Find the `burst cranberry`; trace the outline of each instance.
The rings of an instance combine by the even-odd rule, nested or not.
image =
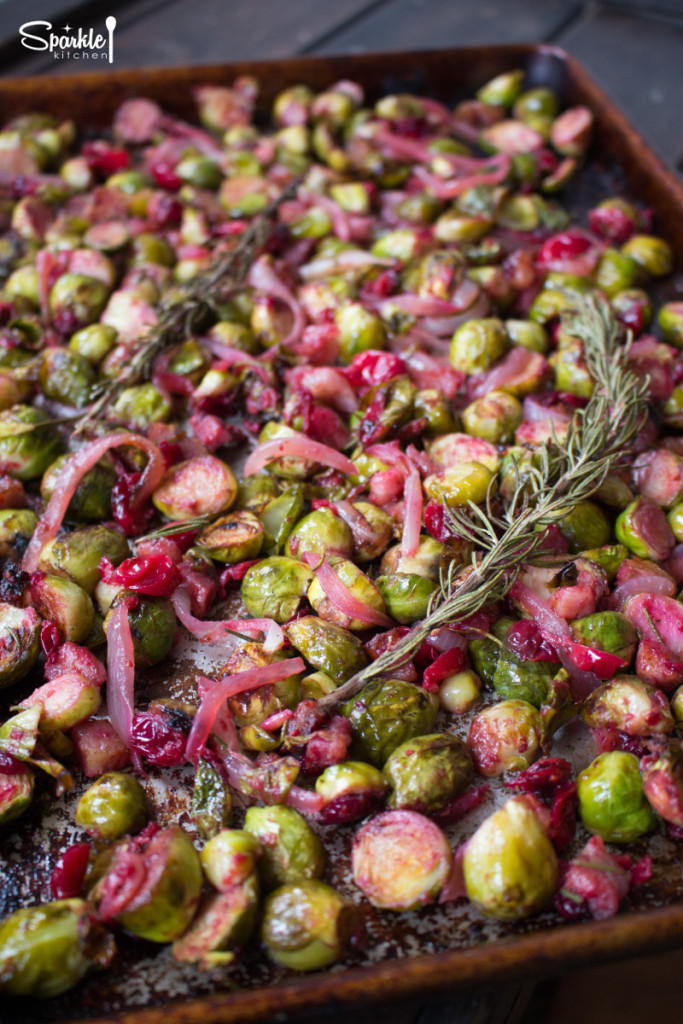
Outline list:
[[[617,207],[599,207],[589,212],[589,222],[591,230],[596,234],[619,245],[625,243],[632,235],[636,227],[632,218],[623,210]]]
[[[91,170],[95,171],[106,178],[116,173],[127,169],[130,165],[130,156],[127,150],[113,147],[102,140],[86,143],[81,150]]]
[[[147,207],[146,215],[155,228],[167,228],[179,224],[182,216],[182,205],[175,197],[163,192],[155,192],[150,198]]]
[[[161,159],[156,159],[151,166],[151,172],[154,179],[159,186],[170,191],[177,191],[183,183],[181,178],[175,172],[174,165],[167,160]]]
[[[81,844],[75,844],[66,849],[55,865],[50,878],[50,886],[52,894],[55,899],[65,899],[74,898],[80,895],[88,866],[91,849],[90,844],[85,843]]]
[[[425,527],[428,533],[437,540],[443,543],[458,536],[448,523],[445,508],[440,502],[430,499],[427,503],[424,509],[424,521]]]
[[[103,580],[107,583],[121,585],[127,589],[150,596],[170,596],[176,588],[180,580],[177,566],[168,554],[154,553],[127,559],[115,569],[110,561],[104,557],[100,562],[100,572]]]
[[[46,656],[50,656],[53,652],[57,650],[62,642],[61,636],[58,628],[54,623],[46,619],[41,622],[40,640],[41,648]]]
[[[523,619],[513,625],[508,629],[505,639],[505,643],[509,650],[522,660],[527,661],[549,660],[555,662],[560,661],[554,648],[544,637],[538,624],[532,620]]]
[[[162,440],[157,444],[162,453],[164,460],[166,470],[183,460],[183,453],[179,444],[175,442]]]
[[[8,753],[0,749],[0,775],[18,775],[27,773],[27,766]]]
[[[400,277],[397,271],[393,269],[388,269],[378,274],[375,278],[364,285],[363,291],[363,295],[373,297],[386,298],[395,293],[397,287],[399,283]]]
[[[163,714],[151,712],[141,712],[134,717],[131,730],[131,748],[151,764],[159,766],[174,766],[183,762],[186,740],[184,732],[170,723]]]
[[[521,772],[505,784],[507,788],[512,788],[535,794],[551,792],[568,782],[571,777],[571,764],[563,758],[555,757],[542,758],[529,768]]]
[[[406,373],[406,364],[401,358],[389,352],[369,350],[356,355],[344,372],[351,386],[362,393],[372,387],[385,383],[395,377]]]
[[[225,588],[231,583],[242,580],[246,574],[249,568],[258,563],[261,559],[248,560],[226,567],[220,575],[220,585],[224,594]]]
[[[592,243],[581,233],[571,230],[552,236],[542,245],[537,258],[540,265],[557,260],[574,259],[587,251]]]
[[[127,535],[134,536],[143,533],[153,515],[153,510],[147,503],[143,506],[136,506],[133,501],[136,486],[140,479],[141,474],[123,472],[112,488],[111,497],[112,514],[115,521]]]

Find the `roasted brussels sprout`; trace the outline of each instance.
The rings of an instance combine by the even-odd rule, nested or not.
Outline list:
[[[343,682],[366,665],[367,660],[361,642],[351,633],[341,627],[313,616],[304,616],[288,624],[285,630],[288,640],[307,662],[315,668],[325,673],[337,682]]]
[[[109,841],[119,839],[127,833],[138,833],[147,822],[147,801],[145,791],[136,778],[121,772],[109,772],[101,777],[87,789],[78,802],[75,813],[76,824],[83,828],[96,838]]]
[[[136,665],[154,665],[164,660],[170,652],[174,643],[177,629],[177,620],[171,603],[166,599],[139,595],[123,590],[115,598],[104,620],[104,629],[107,633],[113,610],[123,601],[128,602],[128,619],[133,642]]]
[[[341,558],[349,558],[353,551],[353,534],[345,522],[328,509],[322,508],[311,512],[300,520],[289,535],[286,546],[286,553],[295,558],[307,553],[322,555],[336,555]]]
[[[465,787],[472,773],[472,762],[467,748],[458,737],[436,733],[412,738],[404,742],[390,755],[383,768],[383,774],[392,790],[387,803],[391,808],[415,810],[428,815],[440,809],[458,795]]]
[[[248,569],[243,579],[241,591],[243,601],[250,614],[256,618],[265,617],[273,618],[276,622],[285,623],[295,614],[308,590],[313,574],[305,564],[295,559],[282,556],[274,556],[263,560]]]
[[[77,529],[64,536],[59,536],[45,545],[40,556],[39,567],[42,571],[68,579],[82,587],[88,594],[92,595],[100,579],[99,565],[101,558],[106,557],[116,566],[130,555],[130,547],[124,535],[115,529],[100,525]]]
[[[633,736],[647,736],[672,732],[675,726],[667,698],[660,690],[637,677],[624,675],[616,678],[592,691],[585,700],[581,714],[587,725],[596,728],[611,728]]]
[[[378,767],[384,765],[390,755],[405,741],[430,732],[434,724],[438,708],[438,697],[412,684],[399,680],[377,680],[366,685],[357,696],[350,699],[343,707],[343,713],[350,719],[354,733],[354,740],[363,758]]]
[[[203,758],[198,759],[192,796],[192,817],[202,839],[209,840],[230,824],[232,813],[232,799],[230,791],[217,770],[211,763]]]
[[[99,922],[94,907],[83,899],[66,899],[18,910],[0,923],[0,990],[7,995],[51,998],[59,995],[73,987],[90,971],[107,967],[113,958],[115,950],[113,938]]]
[[[419,813],[408,810],[391,810],[370,819],[355,836],[352,851],[352,868],[354,881],[373,905],[381,909],[400,911],[413,910],[434,901],[448,878],[452,857],[448,841],[437,825]]]
[[[245,816],[244,829],[260,842],[262,854],[258,862],[258,871],[266,888],[271,889],[279,885],[297,883],[321,877],[325,862],[323,845],[302,816],[292,808],[282,805],[266,807],[249,807]]]
[[[213,455],[200,455],[171,467],[154,492],[152,499],[157,509],[171,520],[182,520],[201,515],[216,515],[231,508],[237,493],[237,482],[229,466]]]
[[[499,702],[479,712],[472,720],[467,741],[477,770],[485,776],[496,776],[508,771],[518,771],[528,767],[539,753],[542,737],[542,720],[539,711],[532,705],[523,700],[513,699]]]
[[[277,963],[290,969],[304,971],[317,970],[330,965],[343,956],[347,946],[357,928],[357,912],[334,888],[320,881],[311,880],[282,886],[270,893],[265,902],[261,937],[269,956]]]
[[[111,518],[111,492],[117,478],[113,465],[101,460],[83,476],[68,506],[67,518],[76,521],[99,522]],[[48,502],[69,457],[65,455],[59,457],[46,471],[42,477],[40,489],[42,498]]]
[[[467,895],[484,914],[504,920],[514,921],[527,916],[543,908],[552,899],[558,878],[558,865],[555,853],[530,798],[522,796],[512,798],[483,822],[468,842],[463,859],[463,868]]]
[[[40,636],[41,620],[33,608],[18,608],[3,601],[0,605],[0,688],[10,685],[25,677],[36,662],[40,652]]]
[[[200,853],[200,860],[205,874],[210,883],[220,891],[227,891],[234,886],[240,884],[255,872],[257,860],[261,853],[261,846],[259,839],[246,830],[222,829],[207,841]]]
[[[656,818],[643,792],[643,785],[637,757],[629,752],[611,751],[600,755],[578,775],[577,784],[580,817],[589,831],[599,835],[608,842],[623,843],[631,842],[655,828]]]
[[[15,405],[11,408],[0,412],[0,470],[24,481],[40,477],[59,454],[61,447],[60,435],[47,424],[49,418],[48,414],[37,408],[21,405]]]

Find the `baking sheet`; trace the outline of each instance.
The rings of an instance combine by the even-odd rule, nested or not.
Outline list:
[[[113,1018],[147,1024],[155,1022],[267,1020],[335,1000],[338,1005],[407,994],[522,977],[670,944],[683,938],[683,873],[677,846],[662,834],[628,848],[634,857],[648,851],[654,858],[653,880],[632,893],[619,916],[608,922],[568,925],[549,912],[512,926],[485,920],[467,905],[451,904],[402,915],[383,913],[368,906],[348,877],[348,849],[354,826],[340,830],[318,827],[329,854],[327,878],[363,908],[368,939],[365,948],[324,974],[310,977],[293,976],[269,963],[254,942],[243,962],[215,976],[174,964],[169,950],[122,937],[115,968],[87,979],[77,990],[49,1002],[50,1021]],[[136,72],[46,80],[0,82],[0,115],[4,119],[23,110],[46,108],[73,116],[83,128],[106,122],[125,95],[150,95],[181,115],[190,116],[189,83],[232,81],[238,74],[255,73],[264,85],[264,106],[286,84],[304,80],[319,88],[343,76],[362,82],[371,98],[385,91],[418,91],[452,104],[503,69],[526,65],[532,84],[548,84],[558,89],[567,103],[586,102],[597,115],[596,143],[590,165],[560,198],[573,213],[584,210],[615,191],[652,204],[658,229],[683,252],[683,189],[575,64],[554,48],[528,46],[304,60],[207,68]],[[83,835],[72,827],[73,807],[86,783],[83,779],[66,799],[55,803],[45,785],[32,810],[17,823],[0,830],[0,864],[3,869],[0,917],[18,906],[49,899],[49,874],[59,851]],[[194,672],[208,673],[221,662],[208,663],[200,644],[187,640],[168,663],[149,674],[144,698],[189,693]],[[178,821],[192,833],[189,802],[190,771],[162,772],[145,780],[160,823]],[[596,753],[586,739],[581,747],[577,731],[569,725],[554,744],[552,753],[570,757],[583,767]],[[0,1010],[2,1024],[46,1020],[46,1004],[6,1000]],[[498,797],[492,795],[480,808],[447,832],[454,846],[472,833],[478,821],[491,812]],[[683,283],[679,275],[665,284],[666,298],[683,294]],[[35,684],[28,679],[11,693],[13,703]],[[577,847],[587,838],[579,833]]]

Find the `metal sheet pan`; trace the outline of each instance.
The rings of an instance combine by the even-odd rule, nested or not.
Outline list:
[[[292,1015],[332,1006],[339,1009],[402,998],[540,976],[572,967],[669,947],[683,940],[683,870],[676,845],[661,834],[646,844],[656,863],[653,881],[635,892],[619,916],[604,922],[568,925],[549,912],[512,927],[491,923],[456,903],[398,917],[365,908],[368,947],[331,971],[304,978],[273,968],[255,949],[242,965],[217,978],[177,967],[166,950],[123,939],[115,969],[88,979],[79,989],[45,1005],[5,1000],[0,1010],[2,1024],[89,1019],[97,1024],[114,1020],[129,1024],[172,1024],[286,1020]],[[400,53],[185,68],[0,81],[0,119],[42,108],[71,117],[85,130],[105,125],[124,97],[146,94],[182,116],[192,116],[191,85],[230,82],[239,74],[255,74],[261,82],[264,111],[281,87],[304,80],[318,89],[344,76],[362,82],[370,100],[387,91],[417,91],[452,104],[502,70],[524,66],[532,83],[552,85],[569,104],[584,103],[596,114],[596,129],[590,164],[562,199],[575,213],[617,190],[652,206],[658,229],[683,254],[683,185],[670,173],[574,61],[558,49],[541,46],[500,46],[424,53]],[[46,790],[18,827],[0,830],[0,913],[48,898],[48,878],[56,853],[68,843],[77,791],[57,807]],[[195,671],[210,671],[202,652],[190,643],[177,650],[174,661],[151,674],[147,694],[181,696]],[[147,778],[161,821],[179,821],[190,829],[186,773],[171,776]],[[335,835],[327,828],[328,878],[359,903],[359,894],[349,882],[347,868],[351,828]],[[569,727],[562,738],[563,752],[576,755],[574,735]],[[670,295],[682,293],[683,285],[679,276],[667,284]],[[473,818],[460,826],[463,836],[471,832],[475,823]],[[457,827],[449,834],[454,844],[461,838]],[[594,754],[578,752],[582,765]]]

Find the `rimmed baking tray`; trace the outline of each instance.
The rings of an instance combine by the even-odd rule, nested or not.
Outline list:
[[[660,836],[655,839],[658,870],[654,882],[642,889],[618,916],[608,921],[563,925],[549,913],[517,926],[487,927],[477,915],[446,907],[402,916],[371,912],[367,919],[371,946],[340,967],[312,976],[288,976],[259,960],[216,982],[180,974],[164,951],[155,955],[149,946],[137,942],[124,949],[117,971],[93,976],[75,991],[48,1003],[5,1000],[0,1011],[1,1024],[80,1020],[128,1024],[236,1024],[249,1021],[286,1021],[291,1015],[325,1009],[348,1010],[380,1002],[540,977],[570,968],[672,947],[683,939],[683,871],[675,844]],[[61,77],[0,80],[0,121],[24,112],[43,109],[72,119],[86,132],[108,124],[119,103],[130,96],[149,96],[180,116],[193,117],[192,85],[232,82],[237,75],[254,74],[261,83],[260,103],[265,113],[276,94],[285,86],[304,81],[318,90],[343,77],[361,82],[370,101],[387,92],[412,91],[453,104],[502,71],[524,66],[529,83],[556,88],[567,105],[586,104],[595,114],[596,124],[589,166],[563,199],[574,213],[618,189],[653,209],[658,230],[683,254],[683,185],[647,146],[622,115],[573,59],[554,46],[504,45],[428,52],[377,54],[87,74]],[[50,804],[47,796],[28,817],[0,832],[0,856],[4,861],[4,882],[0,890],[0,912],[46,898],[52,851],[64,842],[65,815],[52,815],[46,827],[40,818]],[[186,649],[172,672],[157,673],[153,689],[176,691],[192,677],[192,650]],[[180,776],[176,793],[168,789],[162,796],[161,817],[183,821],[187,814]],[[343,875],[349,836],[334,844],[329,872],[336,885],[349,885]],[[679,277],[666,285],[671,295],[683,292]],[[179,976],[168,985],[172,971]]]

